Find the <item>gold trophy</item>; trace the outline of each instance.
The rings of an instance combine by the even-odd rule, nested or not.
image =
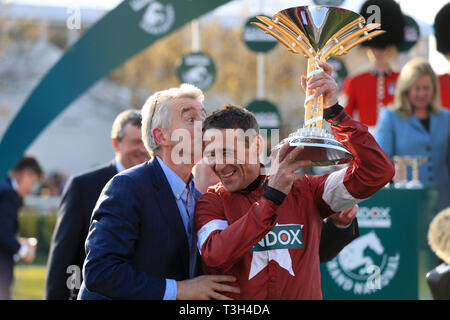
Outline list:
[[[332,55],[341,56],[357,45],[378,35],[383,34],[383,30],[373,30],[380,27],[380,24],[365,24],[365,19],[360,15],[349,10],[325,6],[300,6],[285,9],[275,14],[272,19],[262,16],[257,17],[263,24],[255,21],[254,25],[260,28],[277,39],[293,53],[304,55],[308,61],[307,74],[307,79],[323,71],[318,65],[319,60],[324,62]],[[274,149],[278,149],[285,143],[289,143],[292,148],[300,145],[305,147],[298,159],[312,160],[312,165],[334,165],[349,162],[352,158],[350,151],[331,134],[322,128],[323,114],[323,96],[314,99],[315,90],[306,89],[304,126],[282,141]]]
[[[398,156],[394,156],[393,158],[395,166],[395,174],[393,178],[394,186],[394,188],[406,188],[407,182],[408,184],[407,174],[407,170],[408,162],[406,158]]]
[[[411,166],[411,180],[406,183],[406,188],[409,189],[420,189],[424,187],[422,182],[419,179],[419,167],[429,159],[428,157],[424,156],[406,156],[404,158],[407,165]]]
[[[420,189],[424,187],[422,182],[419,179],[419,167],[424,163],[430,159],[425,156],[394,156],[393,158],[395,166],[395,174],[393,178],[395,188]],[[408,169],[409,165],[411,168],[411,180],[408,181]]]

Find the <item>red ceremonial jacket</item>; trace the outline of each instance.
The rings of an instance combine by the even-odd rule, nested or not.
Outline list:
[[[450,109],[450,74],[445,74],[438,77],[440,89],[441,103],[442,106],[448,109]]]
[[[378,118],[378,114],[381,108],[385,107],[393,103],[396,83],[399,73],[391,71],[391,72],[378,75],[373,72],[367,72],[351,77],[346,78],[343,85],[340,103],[348,114],[358,120],[362,123],[370,127],[375,126]]]
[[[347,168],[322,176],[305,176],[302,180],[295,181],[291,190],[280,206],[264,197],[264,182],[253,191],[227,192],[220,183],[210,189],[196,202],[195,217],[195,225],[204,274],[213,274],[234,275],[237,279],[237,283],[230,284],[240,288],[241,294],[226,294],[235,299],[322,299],[320,276],[319,248],[321,229],[321,219],[347,208],[371,196],[391,179],[394,173],[393,163],[382,150],[365,126],[346,115],[340,124],[332,127],[336,137],[353,153],[354,159]]]

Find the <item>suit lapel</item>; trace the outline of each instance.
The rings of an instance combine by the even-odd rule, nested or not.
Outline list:
[[[428,134],[428,133],[420,121],[416,116],[414,113],[411,116],[411,122],[412,126],[419,130],[423,133]]]
[[[7,177],[5,181],[6,184],[8,189],[12,190],[14,192],[15,198],[14,200],[18,210],[23,204],[23,200],[15,189],[14,189],[12,181],[10,177]]]
[[[435,138],[439,136],[440,132],[442,132],[442,127],[443,125],[440,120],[444,118],[440,117],[439,118],[439,114],[435,114],[432,112],[430,112],[430,135]]]
[[[155,188],[158,192],[157,196],[159,208],[160,208],[163,218],[165,219],[175,238],[182,242],[182,245],[178,247],[182,259],[183,265],[187,275],[189,274],[189,249],[188,242],[183,222],[180,215],[179,209],[176,203],[176,200],[172,192],[172,190],[166,177],[155,156],[149,163],[149,166],[153,169],[152,171],[154,176],[152,180]]]

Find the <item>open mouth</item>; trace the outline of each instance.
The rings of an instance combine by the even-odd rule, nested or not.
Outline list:
[[[230,177],[235,173],[236,173],[237,170],[236,169],[226,174],[222,174],[221,177],[222,178],[226,178]]]

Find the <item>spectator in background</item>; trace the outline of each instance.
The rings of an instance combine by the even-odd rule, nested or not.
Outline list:
[[[435,34],[437,46],[437,50],[440,52],[450,61],[450,38],[449,34],[450,30],[450,3],[447,3],[438,13],[435,18],[434,25]],[[441,97],[441,103],[444,108],[450,109],[450,76],[449,72],[444,74],[438,77],[440,87]]]
[[[62,192],[64,183],[67,178],[65,174],[60,172],[53,172],[44,178],[41,184],[41,188],[39,194],[39,195],[44,196],[60,196]]]
[[[33,186],[38,183],[43,174],[43,170],[37,160],[33,157],[29,156],[25,156],[19,161],[6,179],[0,183],[0,300],[7,300],[11,299],[10,289],[13,279],[13,271],[14,263],[20,260],[30,264],[35,258],[36,244],[31,239],[17,238],[16,234],[18,227],[18,211],[22,204],[23,197],[32,193]]]
[[[355,206],[332,215],[322,221],[322,229],[319,250],[319,254],[320,262],[326,262],[331,260],[338,255],[341,250],[349,243],[359,236],[359,229],[357,219],[355,218],[359,207],[356,204]],[[219,178],[214,172],[211,167],[202,160],[193,168],[193,173],[195,180],[197,189],[203,194],[207,192],[208,187],[214,186],[220,182]]]
[[[393,102],[395,90],[395,86],[398,76],[398,72],[392,70],[390,63],[397,53],[396,45],[402,43],[404,39],[404,24],[403,15],[399,5],[393,0],[368,0],[361,7],[360,13],[366,20],[373,15],[373,11],[367,9],[374,4],[380,8],[381,28],[387,32],[361,44],[363,46],[367,47],[367,54],[371,62],[371,70],[345,79],[342,90],[340,101],[345,110],[348,114],[367,126],[371,129],[375,126],[378,118],[379,111]]]
[[[76,299],[79,288],[69,289],[66,283],[68,278],[71,274],[67,272],[67,267],[75,265],[81,270],[85,257],[85,250],[84,245],[89,229],[91,213],[103,188],[110,179],[119,172],[150,159],[141,138],[141,125],[142,119],[139,111],[130,109],[122,112],[116,117],[111,130],[111,139],[116,159],[105,165],[88,172],[70,178],[64,191],[59,209],[57,222],[53,234],[48,260],[45,287],[45,299],[56,299],[61,300]]]
[[[444,261],[444,262],[430,272],[426,275],[427,281],[434,299],[439,300],[450,300],[450,207],[435,216],[430,225],[428,233],[428,241],[431,248],[436,255]]]
[[[397,84],[397,89],[393,107],[382,110],[376,130],[375,137],[382,148],[390,157],[397,156],[427,156],[429,160],[419,167],[419,180],[426,186],[437,185],[439,189],[438,210],[442,210],[450,205],[449,171],[450,167],[450,111],[440,108],[439,101],[439,89],[436,76],[429,63],[422,59],[413,59],[404,66],[400,74]],[[411,170],[408,174],[411,180]]]

